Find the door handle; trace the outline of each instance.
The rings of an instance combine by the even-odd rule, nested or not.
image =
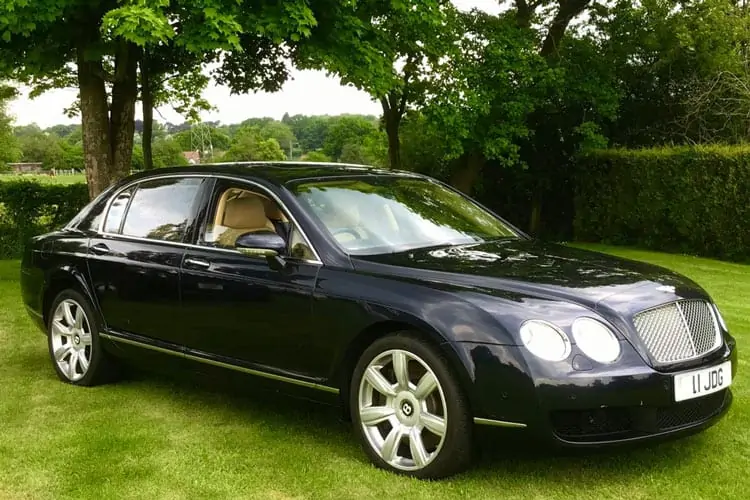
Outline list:
[[[184,266],[201,269],[207,269],[211,266],[210,262],[202,259],[192,258],[186,258],[184,261]]]
[[[98,255],[104,255],[110,253],[110,249],[109,248],[106,244],[102,243],[98,243],[90,247],[91,252]]]

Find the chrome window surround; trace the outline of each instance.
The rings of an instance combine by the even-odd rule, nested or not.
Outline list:
[[[183,174],[167,174],[159,176],[153,176],[132,181],[111,194],[104,211],[97,234],[108,237],[134,241],[143,241],[160,243],[175,246],[232,253],[238,255],[243,255],[236,250],[179,242],[175,242],[123,235],[104,231],[104,225],[108,216],[111,205],[120,193],[129,188],[144,182],[161,179],[194,177],[206,179],[222,179],[250,185],[264,193],[276,202],[283,211],[287,214],[291,221],[298,230],[314,255],[316,259],[300,259],[288,258],[293,261],[317,265],[323,265],[319,254],[294,216],[291,212],[276,195],[263,186],[251,180],[226,175],[206,174],[187,173]],[[250,259],[256,257],[245,256]]]

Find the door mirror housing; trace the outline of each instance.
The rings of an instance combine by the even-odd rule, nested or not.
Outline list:
[[[243,234],[237,238],[235,245],[238,251],[245,255],[257,257],[276,257],[283,253],[286,249],[286,241],[280,236],[273,232],[253,232]]]

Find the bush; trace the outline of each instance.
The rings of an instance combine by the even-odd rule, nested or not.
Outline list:
[[[88,192],[86,184],[78,183],[69,185],[43,184],[31,181],[14,181],[0,182],[0,258],[8,258],[19,257],[28,238],[62,227],[88,202]]]
[[[608,150],[592,152],[580,158],[576,174],[575,217],[574,223],[576,239],[623,245],[634,245],[666,251],[745,261],[750,260],[750,147],[711,146],[628,150]]]

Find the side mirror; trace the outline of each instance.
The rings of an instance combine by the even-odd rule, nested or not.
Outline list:
[[[286,250],[286,241],[280,236],[273,232],[253,232],[251,233],[246,233],[238,237],[235,244],[236,248],[244,255],[259,257],[277,257]]]

